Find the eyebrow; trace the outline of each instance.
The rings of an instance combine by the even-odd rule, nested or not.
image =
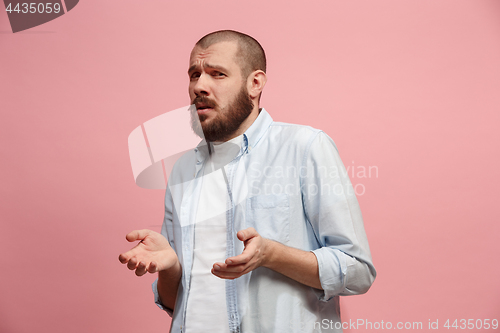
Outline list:
[[[206,64],[205,64],[204,68],[207,68],[217,70],[223,72],[227,72],[227,69],[224,67],[216,65]],[[188,72],[188,74],[192,73],[197,67],[197,65],[196,64],[189,67]]]

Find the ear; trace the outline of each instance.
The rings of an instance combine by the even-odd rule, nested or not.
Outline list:
[[[247,79],[247,87],[249,95],[251,99],[255,99],[258,98],[264,88],[265,85],[267,81],[267,78],[266,73],[261,70],[256,70],[249,75]]]

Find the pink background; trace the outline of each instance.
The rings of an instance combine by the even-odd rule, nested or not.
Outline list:
[[[0,9],[0,97],[1,151],[0,332],[166,332],[171,319],[154,305],[150,285],[155,276],[137,277],[118,262],[118,254],[130,247],[123,236],[137,227],[159,230],[162,219],[164,193],[160,190],[144,190],[134,184],[126,141],[131,130],[155,116],[188,104],[187,71],[189,53],[195,41],[207,32],[228,28],[245,32],[260,40],[268,55],[268,82],[261,103],[277,121],[306,124],[323,130],[335,140],[346,168],[376,167],[379,175],[352,177],[353,184],[361,184],[365,191],[359,198],[378,276],[368,295],[342,298],[343,319],[393,322],[424,322],[439,320],[440,332],[446,319],[500,319],[500,227],[498,203],[500,136],[500,2],[496,0],[332,1],[163,1],[85,0],[63,17],[24,32],[12,35],[5,11]]]

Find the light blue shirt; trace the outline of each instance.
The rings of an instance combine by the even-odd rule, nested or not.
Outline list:
[[[322,131],[306,126],[274,122],[266,110],[262,109],[259,116],[243,135],[243,143],[235,158],[227,162],[223,170],[228,191],[226,210],[227,236],[226,257],[238,255],[243,251],[243,243],[237,239],[236,232],[253,226],[261,236],[301,250],[312,251],[317,259],[322,290],[309,287],[264,267],[260,267],[234,280],[225,280],[226,300],[230,332],[258,333],[279,332],[342,332],[340,319],[339,296],[360,294],[366,292],[374,281],[376,274],[372,261],[361,213],[352,185],[332,139]],[[193,259],[194,226],[202,181],[202,170],[209,153],[204,140],[195,149],[183,155],[177,162],[169,178],[165,199],[165,214],[162,231],[179,258],[183,272],[174,311],[163,307],[154,281],[155,302],[172,316],[171,332],[184,332],[187,300],[190,294],[190,282]]]

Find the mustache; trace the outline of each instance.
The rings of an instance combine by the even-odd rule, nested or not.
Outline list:
[[[202,104],[210,108],[215,108],[217,107],[217,103],[208,98],[204,96],[198,96],[193,100],[192,104]]]

